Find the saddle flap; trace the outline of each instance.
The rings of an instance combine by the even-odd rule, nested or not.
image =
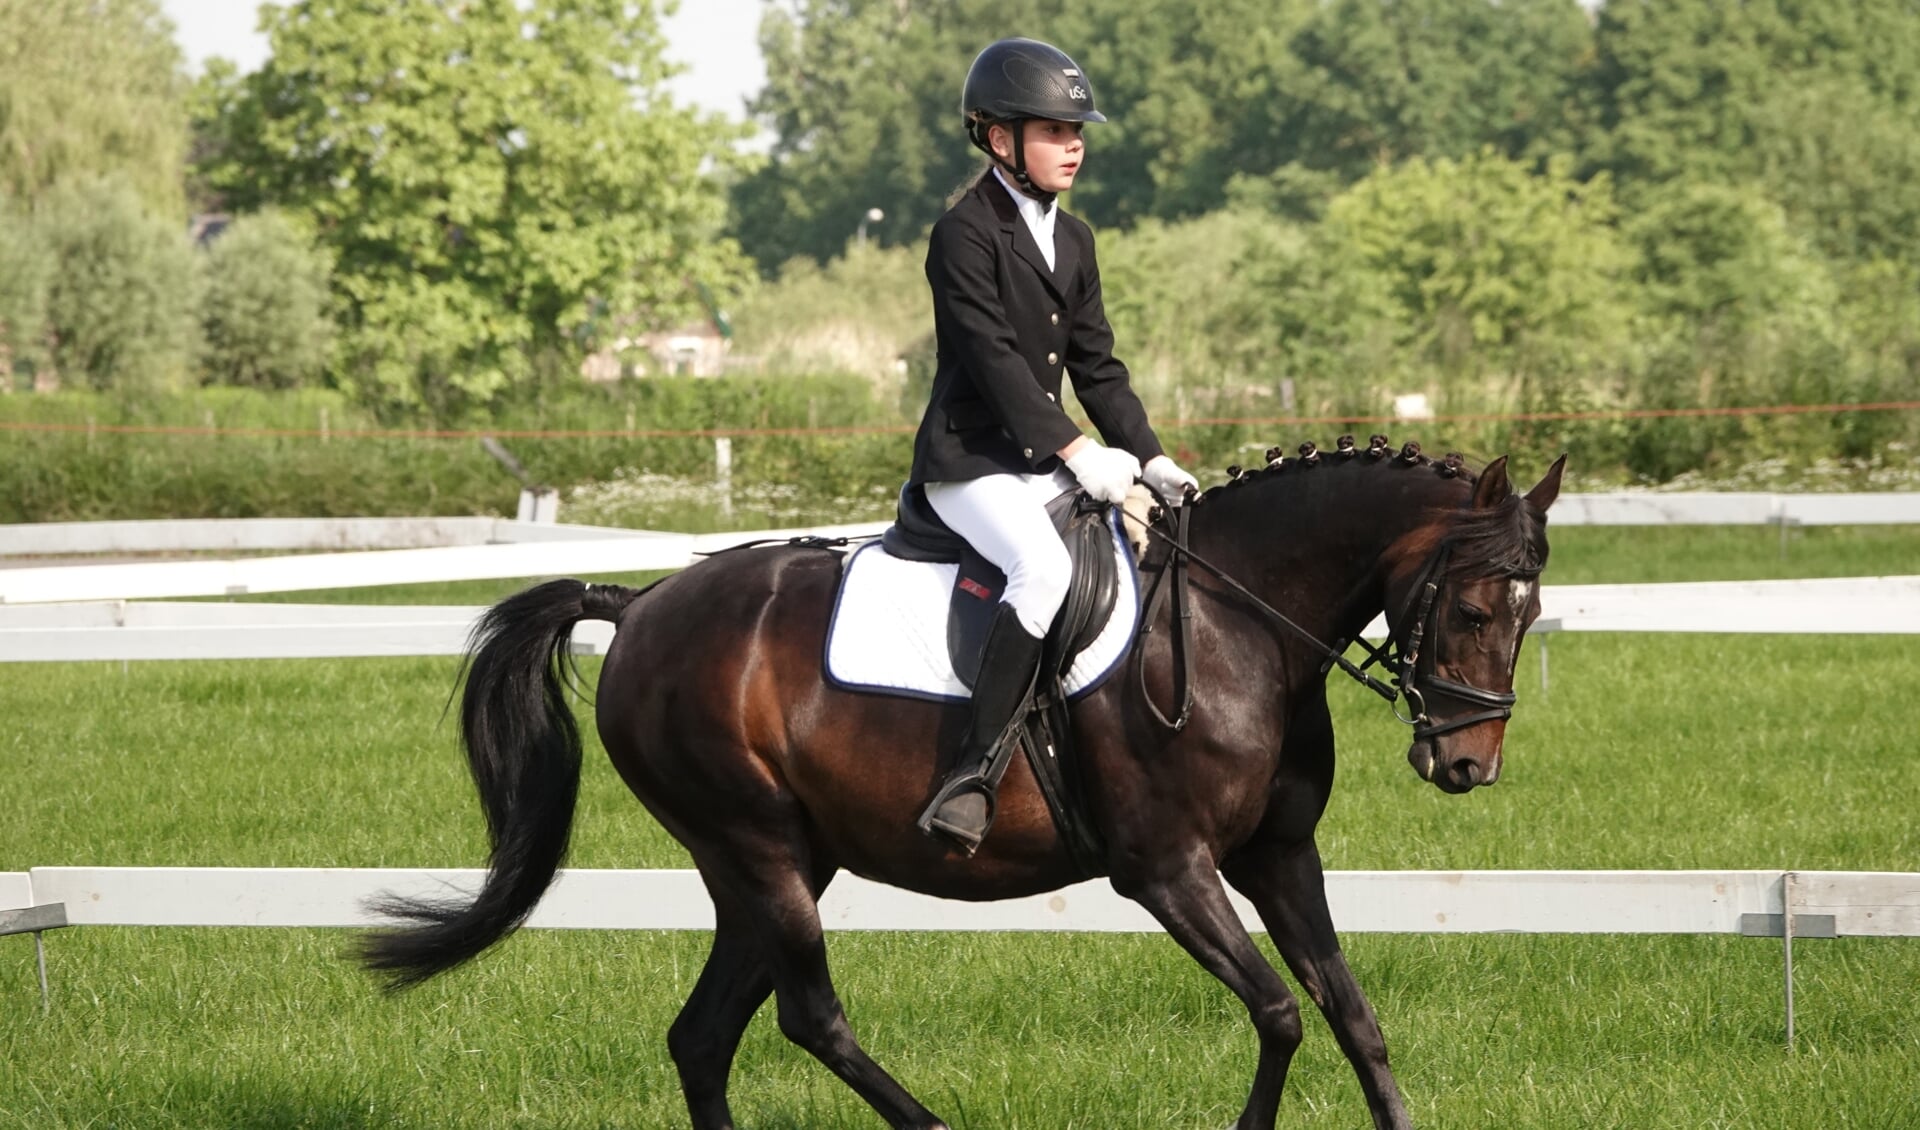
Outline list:
[[[1077,492],[1066,493],[1048,504],[1047,511],[1068,550],[1072,564],[1070,589],[1048,632],[1042,678],[1058,677],[1105,628],[1118,596],[1118,570],[1105,507]],[[949,605],[948,650],[955,674],[970,689],[974,684],[989,627],[1006,586],[1005,574],[967,545],[962,551]]]

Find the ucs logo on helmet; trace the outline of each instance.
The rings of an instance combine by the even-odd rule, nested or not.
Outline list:
[[[1077,101],[1085,101],[1088,97],[1088,92],[1083,86],[1076,84],[1070,87],[1068,92],[1070,97]]]

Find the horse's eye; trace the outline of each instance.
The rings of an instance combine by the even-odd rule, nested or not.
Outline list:
[[[1476,629],[1483,627],[1491,620],[1487,612],[1463,601],[1456,604],[1456,611],[1469,625]]]

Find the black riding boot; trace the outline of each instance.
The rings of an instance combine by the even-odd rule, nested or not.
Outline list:
[[[996,765],[995,757],[1024,713],[1040,664],[1043,641],[1028,634],[1011,605],[1001,604],[988,633],[972,695],[969,725],[958,760],[916,824],[924,832],[945,834],[971,857],[993,822],[995,791],[1006,764],[1004,755]]]

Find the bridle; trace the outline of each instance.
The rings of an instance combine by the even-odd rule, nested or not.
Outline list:
[[[1433,650],[1422,650],[1427,629],[1452,547],[1443,541],[1424,565],[1399,615],[1388,622],[1388,642],[1378,647],[1361,638],[1335,643],[1342,652],[1348,643],[1357,643],[1370,657],[1359,666],[1362,671],[1378,662],[1384,670],[1391,670],[1399,695],[1407,700],[1407,717],[1394,710],[1396,719],[1413,727],[1415,741],[1427,740],[1485,722],[1510,720],[1516,699],[1515,693],[1492,691],[1445,678],[1438,673],[1438,635]],[[1483,709],[1435,721],[1429,712],[1430,699],[1446,699]],[[1406,606],[1418,599],[1418,611],[1402,643],[1392,620],[1404,621]]]
[[[1171,573],[1175,614],[1176,692],[1180,705],[1175,718],[1169,720],[1145,693],[1145,664],[1141,663],[1142,694],[1152,714],[1164,725],[1178,732],[1190,721],[1193,699],[1191,672],[1190,610],[1185,599],[1185,563],[1196,564],[1323,655],[1322,674],[1336,667],[1389,702],[1396,719],[1412,727],[1417,742],[1492,721],[1511,719],[1516,694],[1493,691],[1448,679],[1438,673],[1437,645],[1431,652],[1423,648],[1432,611],[1453,547],[1443,540],[1426,560],[1398,615],[1388,618],[1388,640],[1379,647],[1358,636],[1327,644],[1267,603],[1218,567],[1195,554],[1187,545],[1187,517],[1193,500],[1190,493],[1186,506],[1161,511],[1172,515],[1173,537],[1156,528],[1152,516],[1138,524],[1169,547],[1169,557],[1153,584],[1141,622],[1142,637],[1150,632],[1165,591],[1161,585]],[[1429,712],[1431,700],[1450,700],[1481,709],[1436,721]],[[1358,665],[1347,659],[1343,652],[1357,643],[1370,657]],[[1395,625],[1405,623],[1407,610],[1417,599],[1418,609],[1404,636]],[[1391,675],[1391,686],[1365,672],[1376,664]],[[1409,712],[1402,716],[1396,705],[1404,696]]]

